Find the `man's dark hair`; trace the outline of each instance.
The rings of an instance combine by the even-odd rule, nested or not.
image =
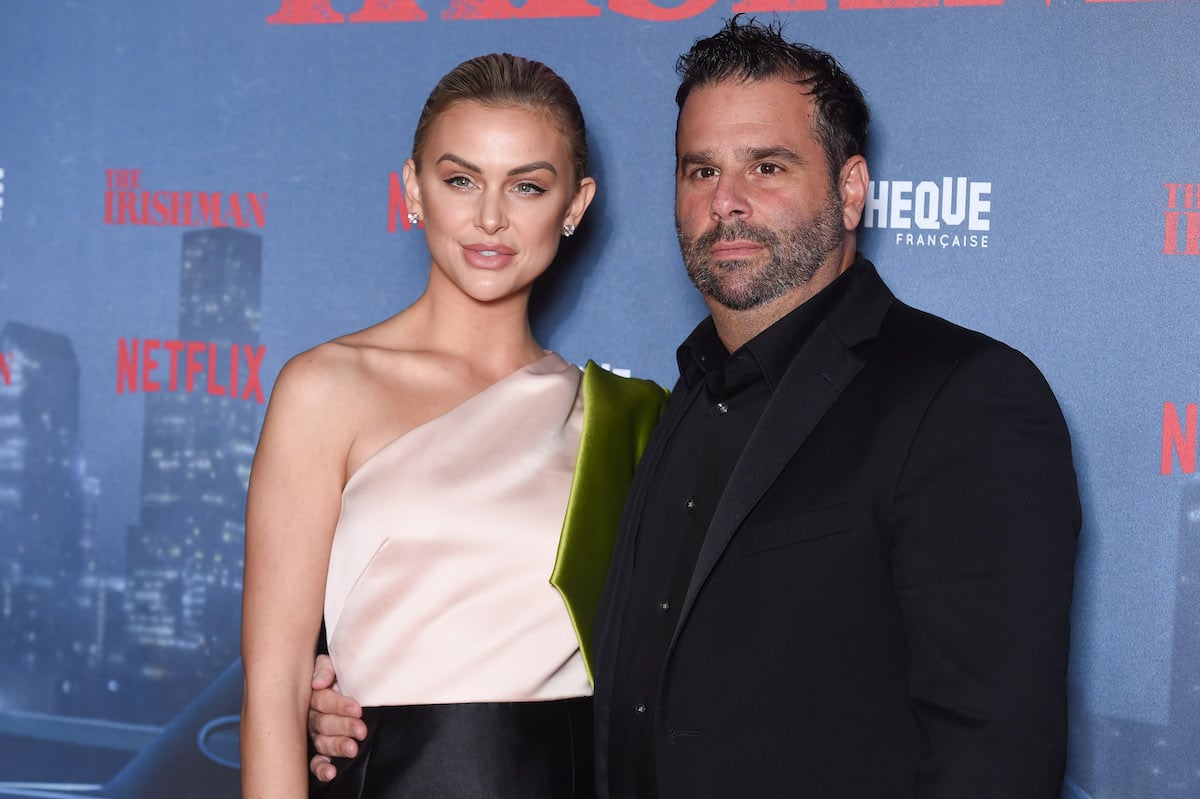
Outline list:
[[[846,159],[865,152],[870,111],[860,89],[830,54],[802,44],[789,42],[783,37],[781,23],[762,24],[752,17],[743,21],[742,15],[736,15],[716,34],[696,41],[690,50],[679,57],[675,68],[682,81],[675,97],[680,112],[691,90],[726,81],[756,81],[774,78],[787,79],[806,89],[813,99],[816,112],[816,133],[822,144],[834,181]]]

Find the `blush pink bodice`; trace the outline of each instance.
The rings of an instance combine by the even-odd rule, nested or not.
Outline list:
[[[366,705],[539,700],[590,694],[590,689],[574,631],[559,593],[549,584],[577,457],[582,423],[579,370],[552,353],[512,374],[457,407],[394,440],[364,462],[346,483],[332,548],[325,600],[327,636],[341,691]]]

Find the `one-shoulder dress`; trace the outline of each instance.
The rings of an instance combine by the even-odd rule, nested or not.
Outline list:
[[[339,778],[313,794],[331,798],[438,797],[516,797],[532,799],[593,796],[591,685],[580,642],[590,639],[591,616],[607,564],[624,489],[665,396],[653,383],[612,377],[589,364],[587,376],[553,352],[513,373],[448,412],[404,434],[368,458],[347,480],[331,551],[324,610],[327,639],[341,691],[362,703],[369,736],[353,761],[338,760]],[[573,531],[563,527],[574,516]]]

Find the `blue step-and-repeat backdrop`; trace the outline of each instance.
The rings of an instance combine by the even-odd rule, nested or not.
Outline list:
[[[396,313],[422,289],[429,263],[420,232],[408,225],[398,177],[424,96],[446,70],[473,55],[506,50],[548,62],[576,88],[588,119],[600,196],[535,298],[539,339],[568,357],[671,383],[674,346],[705,313],[682,270],[672,228],[674,57],[737,11],[780,17],[789,36],[837,54],[874,106],[871,191],[861,245],[902,299],[1012,343],[1039,363],[1061,400],[1072,430],[1085,508],[1074,616],[1069,797],[1200,797],[1200,482],[1196,472],[1200,277],[1200,158],[1197,154],[1200,3],[1193,0],[155,0],[4,0],[0,5],[0,796],[216,797],[237,796],[238,642],[246,477],[276,372],[291,354]]]

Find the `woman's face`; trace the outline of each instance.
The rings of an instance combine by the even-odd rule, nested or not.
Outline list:
[[[594,182],[588,177],[577,187],[573,181],[571,156],[566,140],[546,114],[524,107],[494,107],[460,101],[440,114],[433,122],[422,151],[420,175],[412,159],[405,164],[405,185],[409,208],[422,216],[433,269],[431,282],[443,276],[476,301],[489,302],[527,293],[534,279],[546,269],[556,254],[564,224],[578,224],[594,193]]]

